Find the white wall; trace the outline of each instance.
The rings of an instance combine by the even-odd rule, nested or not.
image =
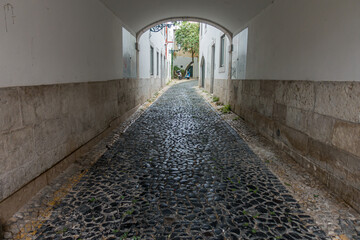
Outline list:
[[[99,0],[9,0],[6,2],[2,0],[0,15],[0,70],[1,76],[0,87],[19,86],[75,82],[98,81],[122,78],[122,26],[119,20]],[[11,11],[4,11],[3,6],[9,2],[13,7],[13,11],[15,16],[13,25]],[[4,20],[6,15],[7,23],[7,33]]]
[[[300,80],[331,81],[360,81],[360,0],[303,0],[299,1],[277,0],[269,8],[249,22],[249,40],[246,79]]]
[[[248,28],[246,28],[238,34],[233,38],[233,43],[232,64],[232,78],[235,79],[245,79],[246,77],[247,54],[248,40]]]
[[[124,28],[123,29],[123,42],[122,40],[123,48],[123,77],[126,78],[136,78],[136,73],[137,75],[136,68],[136,48],[135,50],[136,37],[134,36],[128,31]]]
[[[139,59],[139,77],[142,78],[160,78],[161,74],[161,65],[159,60],[159,75],[157,75],[157,71],[156,67],[157,63],[156,64],[157,58],[156,60],[157,51],[159,54],[159,58],[160,60],[162,54],[162,58],[164,58],[165,50],[165,36],[164,31],[156,32],[158,33],[151,32],[148,30],[140,37],[139,42],[140,46]],[[154,49],[154,74],[152,77],[150,74],[150,47],[151,45]]]
[[[205,78],[209,79],[211,75],[211,57],[212,45],[215,44],[215,64],[214,79],[228,79],[228,62],[229,52],[228,54],[229,39],[225,36],[225,61],[224,66],[222,69],[219,67],[220,63],[220,38],[225,34],[216,28],[209,25],[206,26],[206,32],[205,27],[203,23],[201,23],[203,31],[200,37],[200,45],[199,58],[200,60],[203,56],[205,60]],[[198,68],[201,69],[201,67]]]

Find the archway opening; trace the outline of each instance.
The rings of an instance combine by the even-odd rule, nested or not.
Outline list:
[[[199,86],[206,88],[212,88],[207,90],[213,93],[214,83],[216,78],[221,80],[228,79],[231,66],[231,57],[232,33],[221,25],[206,19],[190,17],[174,17],[157,21],[146,26],[139,31],[136,35],[138,79],[150,79],[155,82],[159,75],[165,79],[164,83],[170,80],[178,77],[178,73],[181,73],[181,78],[189,78],[199,80]],[[178,24],[187,23],[198,24],[198,49],[195,55],[191,55],[189,51],[176,41],[175,32],[179,30],[179,25],[173,25],[176,20]],[[164,55],[164,61],[159,63],[158,55]],[[201,65],[200,62],[200,51],[203,52]],[[208,49],[208,45],[214,48]]]

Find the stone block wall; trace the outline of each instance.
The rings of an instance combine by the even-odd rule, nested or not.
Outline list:
[[[229,98],[228,90],[228,86],[229,80],[225,79],[214,79],[213,94],[215,96],[219,97],[220,101],[220,102],[224,103],[228,102],[228,96]],[[207,78],[205,78],[204,83],[204,89],[209,92],[210,92],[211,86],[211,79]],[[201,80],[199,80],[199,87],[201,87]]]
[[[230,85],[229,102],[234,112],[241,116],[264,136],[277,144],[288,153],[299,163],[337,194],[360,212],[360,98],[360,82],[331,82],[297,81],[246,80],[231,80]]]
[[[110,127],[110,124],[128,113],[151,97],[157,91],[164,87],[160,79],[123,79],[109,81],[34,86],[20,87],[0,88],[0,202],[0,220],[5,221],[9,214],[5,214],[6,200],[17,191],[60,162],[88,142]],[[35,192],[19,194],[23,202]],[[38,187],[32,189],[38,189],[46,183],[37,182]]]

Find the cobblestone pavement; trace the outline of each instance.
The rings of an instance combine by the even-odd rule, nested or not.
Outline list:
[[[329,239],[336,240],[360,240],[360,214],[343,201],[337,197],[323,184],[314,176],[308,172],[283,151],[272,142],[258,134],[254,129],[250,127],[248,123],[235,114],[231,112],[225,114],[221,111],[224,106],[218,101],[214,100],[213,96],[202,89],[197,88],[197,92],[216,109],[223,119],[236,130],[240,136],[248,145],[251,149],[263,162],[280,180],[291,194],[298,202],[304,210],[306,214],[311,216],[319,227],[324,230]]]
[[[132,124],[82,177],[75,186],[61,201],[52,208],[48,218],[36,232],[34,238],[39,239],[326,239],[325,233],[315,224],[312,218],[304,213],[297,202],[282,184],[239,136],[218,115],[196,92],[194,88],[196,82],[185,82],[172,87],[159,98],[137,121]]]

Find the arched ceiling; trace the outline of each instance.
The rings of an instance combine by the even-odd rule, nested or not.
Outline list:
[[[275,0],[184,0],[180,1],[170,0],[101,0],[110,10],[114,12],[128,29],[135,34],[139,34],[145,27],[165,19],[184,17],[188,17],[190,19],[204,19],[217,24],[232,33],[237,33],[243,25],[273,2]]]

